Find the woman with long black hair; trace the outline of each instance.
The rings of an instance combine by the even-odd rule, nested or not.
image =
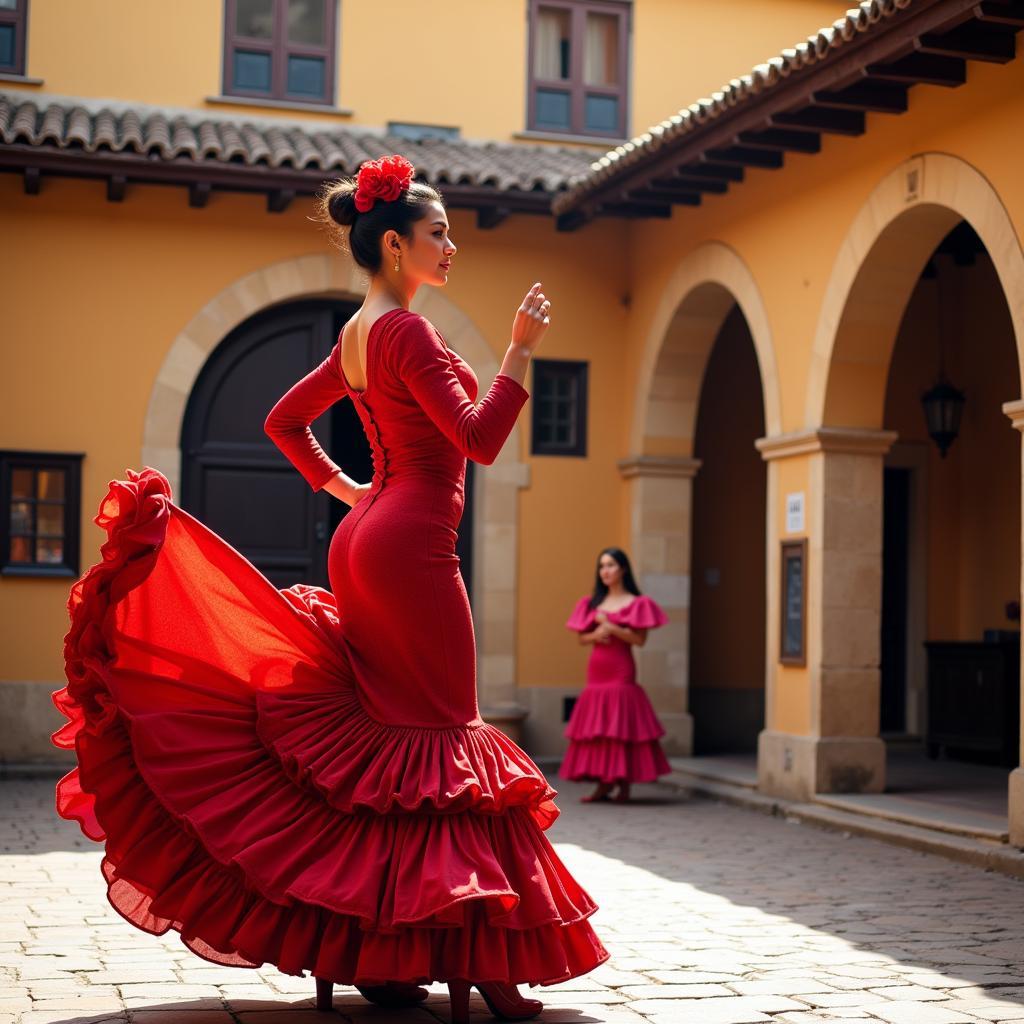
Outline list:
[[[559,774],[569,780],[595,780],[598,784],[593,793],[582,798],[583,802],[599,802],[608,800],[617,785],[616,802],[628,802],[633,782],[651,782],[671,770],[658,739],[665,734],[646,693],[637,683],[633,647],[645,644],[648,630],[665,624],[669,620],[654,600],[639,591],[627,554],[619,548],[608,547],[599,554],[593,592],[579,599],[566,627],[579,633],[579,643],[593,647],[588,662],[586,686],[575,705],[565,733],[570,743]]]

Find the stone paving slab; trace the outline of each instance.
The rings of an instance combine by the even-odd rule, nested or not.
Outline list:
[[[849,1020],[880,1024],[1024,1023],[1024,884],[1011,878],[866,838],[826,832],[705,800],[692,801],[669,787],[637,787],[638,801],[629,806],[578,804],[583,788],[557,783],[563,814],[549,834],[564,860],[602,907],[593,920],[613,959],[586,977],[530,993],[544,999],[546,1024],[797,1024]],[[332,1019],[313,1010],[313,980],[283,975],[270,967],[248,970],[219,967],[194,957],[172,933],[158,938],[135,931],[108,906],[99,873],[99,849],[53,813],[53,780],[0,781],[0,1024],[321,1024]],[[349,1024],[448,1024],[445,986],[433,984],[427,1004],[413,1011],[386,1011],[367,1005],[352,988],[336,987],[334,1019]],[[473,995],[474,1024],[490,1020],[483,1001]]]

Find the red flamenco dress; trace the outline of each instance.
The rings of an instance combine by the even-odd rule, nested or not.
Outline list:
[[[340,370],[340,347],[282,398],[267,420],[267,431],[316,489],[338,471],[314,440],[307,424],[346,393],[353,400],[373,450],[375,471],[370,491],[342,521],[330,545],[328,591],[300,584],[281,592],[228,544],[172,503],[166,478],[150,468],[113,483],[95,521],[109,533],[99,562],[73,587],[65,649],[68,684],[54,699],[69,721],[53,739],[77,752],[78,766],[58,784],[57,810],[106,847],[102,868],[111,904],[131,923],[154,935],[174,928],[191,951],[215,963],[245,967],[265,964],[346,984],[451,980],[552,984],[589,972],[609,956],[586,920],[597,908],[557,857],[544,833],[558,815],[553,791],[526,753],[480,718],[476,699],[474,634],[454,546],[464,495],[465,457],[491,463],[509,434],[528,393],[501,374],[478,406],[476,376],[422,316],[393,309],[372,325],[367,345],[367,388],[350,390]]]
[[[570,741],[559,775],[572,781],[591,780],[606,784],[651,782],[672,770],[658,741],[665,733],[646,693],[638,684],[632,646],[614,635],[607,643],[593,644],[588,662],[586,684],[573,709],[565,734]],[[633,629],[650,629],[664,625],[669,619],[651,597],[639,595],[621,610],[606,613],[612,624]],[[579,600],[566,626],[579,633],[589,633],[597,627],[596,610],[590,607],[590,597],[584,597]]]

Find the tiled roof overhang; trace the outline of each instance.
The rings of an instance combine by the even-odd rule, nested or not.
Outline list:
[[[8,92],[0,95],[0,171],[23,173],[26,192],[37,192],[46,175],[105,179],[108,199],[118,202],[132,184],[168,184],[186,186],[191,206],[204,206],[212,193],[220,190],[266,194],[268,210],[279,213],[298,195],[313,194],[330,178],[354,173],[362,162],[389,153],[401,153],[413,162],[420,177],[441,189],[449,207],[476,209],[481,227],[493,227],[510,213],[550,214],[551,198],[587,167],[592,155],[565,147],[439,139],[414,140],[385,133],[312,124],[295,124],[116,103]]]
[[[571,230],[597,216],[670,217],[673,205],[699,206],[703,193],[723,193],[744,179],[745,167],[780,169],[786,152],[815,153],[820,150],[822,134],[860,135],[866,131],[866,113],[902,114],[908,108],[908,89],[920,82],[952,87],[965,83],[968,60],[1006,63],[1016,56],[1016,32],[1024,26],[1024,0],[866,0],[837,22],[744,76],[602,157],[552,201],[562,230]]]

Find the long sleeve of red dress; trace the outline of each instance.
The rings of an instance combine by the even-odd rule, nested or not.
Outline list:
[[[394,383],[405,387],[441,433],[466,457],[488,466],[495,460],[530,394],[512,378],[498,373],[483,400],[474,405],[452,366],[452,355],[433,326],[420,315],[403,315],[388,338],[388,350],[376,361],[387,369]],[[341,470],[326,454],[311,431],[310,424],[347,391],[337,364],[341,353],[336,345],[329,356],[315,369],[296,384],[275,404],[265,423],[265,431],[316,491]],[[374,380],[373,389],[386,388],[388,382]]]
[[[433,325],[423,316],[404,317],[396,333],[387,359],[393,372],[409,390],[436,426],[465,457],[486,465],[493,463],[512,430],[529,393],[512,378],[498,373],[484,398],[477,404],[473,403],[453,369],[451,354]]]
[[[310,429],[310,424],[333,404],[346,394],[345,384],[338,370],[337,361],[340,354],[337,344],[327,358],[317,367],[293,386],[274,406],[267,417],[264,427],[266,433],[303,476],[314,490],[318,491],[341,470],[323,450]]]

